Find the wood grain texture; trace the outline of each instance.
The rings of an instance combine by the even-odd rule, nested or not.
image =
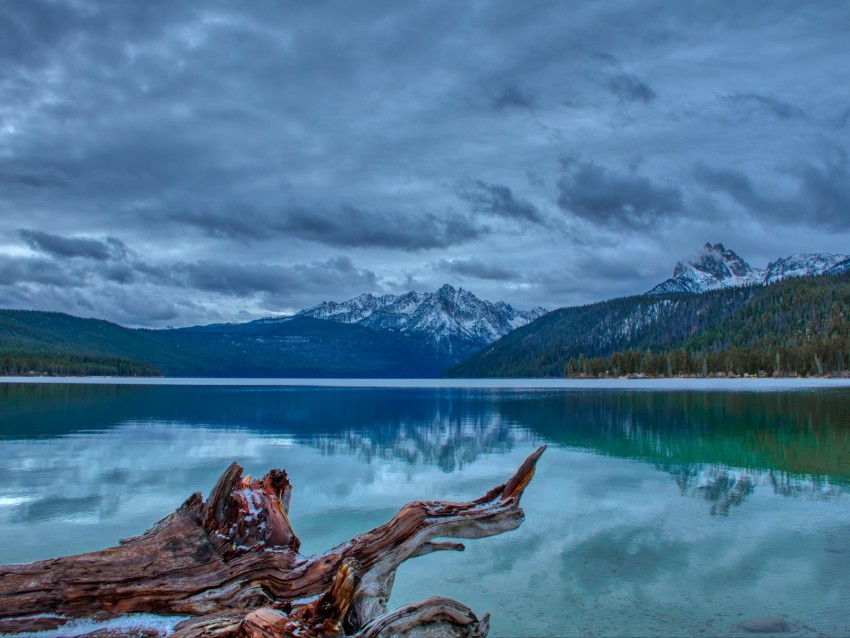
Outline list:
[[[205,501],[197,492],[175,511],[141,535],[123,540],[119,546],[86,554],[0,568],[0,632],[17,632],[59,627],[73,618],[109,619],[132,613],[191,616],[177,625],[173,635],[183,638],[207,637],[340,636],[441,635],[484,636],[488,629],[487,616],[480,620],[467,607],[451,599],[433,598],[388,613],[387,608],[397,568],[405,561],[434,551],[463,551],[464,544],[444,538],[475,539],[515,530],[525,518],[519,504],[545,446],[532,453],[509,479],[477,499],[463,502],[417,501],[404,506],[390,521],[318,556],[304,557],[287,515],[292,488],[285,471],[273,470],[258,480],[242,476],[242,468],[234,463],[223,473]],[[103,628],[91,636],[120,635]]]

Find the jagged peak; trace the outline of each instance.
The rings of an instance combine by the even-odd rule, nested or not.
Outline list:
[[[492,302],[480,299],[470,291],[446,283],[433,292],[420,293],[411,291],[397,296],[389,295],[378,297],[369,293],[365,293],[346,302],[326,302],[301,311],[296,314],[347,323],[356,323],[375,330],[387,330],[426,338],[433,341],[446,344],[446,348],[451,351],[456,347],[456,340],[470,344],[484,345],[496,340],[511,330],[532,321],[546,312],[541,307],[526,311],[518,311],[504,301]]]
[[[840,261],[847,258],[846,255],[831,253],[811,253],[797,252],[785,257],[779,258],[768,263],[767,269],[778,264],[794,261]]]
[[[771,261],[764,270],[753,267],[732,250],[727,248],[721,243],[706,242],[698,255],[685,261],[678,261],[673,271],[672,277],[650,290],[648,294],[662,294],[672,292],[702,292],[720,288],[770,283],[793,276],[812,276],[840,270],[850,269],[850,262],[843,266],[848,256],[829,253],[795,253],[787,257]]]

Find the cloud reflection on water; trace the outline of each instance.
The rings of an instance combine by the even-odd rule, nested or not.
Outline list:
[[[5,470],[0,476],[0,532],[0,564],[97,549],[145,529],[196,490],[208,491],[222,470],[235,458],[256,476],[275,466],[287,468],[294,486],[290,517],[307,553],[321,551],[389,519],[404,502],[424,498],[469,499],[502,481],[539,441],[552,442],[523,501],[528,521],[515,533],[468,543],[464,554],[434,555],[412,561],[399,572],[392,605],[439,593],[465,600],[477,611],[492,611],[494,635],[733,633],[732,627],[746,617],[785,613],[802,636],[810,626],[825,634],[847,634],[845,606],[850,566],[848,488],[839,460],[846,449],[846,396],[671,396],[634,393],[581,393],[577,396],[549,392],[188,389],[87,390],[25,396],[0,407]],[[798,456],[783,460],[781,450],[798,450]],[[813,473],[790,472],[809,463]],[[96,427],[82,428],[87,413]]]

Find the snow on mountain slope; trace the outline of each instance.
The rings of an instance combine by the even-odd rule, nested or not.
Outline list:
[[[526,311],[517,310],[504,302],[494,303],[480,299],[468,291],[447,285],[432,293],[409,292],[399,296],[387,295],[376,297],[370,294],[364,294],[342,303],[326,302],[299,312],[296,316],[305,316],[347,323],[356,323],[375,330],[391,331],[426,340],[443,352],[456,356],[463,356],[493,342],[514,329],[530,322],[546,312],[542,307]]]
[[[827,271],[823,274],[838,274],[844,272],[850,271],[850,257],[846,257],[837,263]],[[843,257],[841,254],[837,257]]]
[[[356,323],[388,305],[396,302],[397,297],[390,295],[376,297],[366,292],[344,303],[324,302],[306,310],[301,310],[298,314],[320,319],[332,320],[342,323]]]
[[[703,292],[728,287],[762,283],[763,272],[753,268],[732,250],[728,250],[720,243],[713,245],[706,243],[700,256],[695,259],[677,263],[671,278],[650,290],[648,294],[662,294],[674,292]]]
[[[762,270],[751,266],[733,251],[718,243],[713,245],[706,243],[701,254],[696,258],[683,262],[678,262],[671,278],[654,287],[646,294],[661,294],[679,292],[695,292],[699,293],[722,288],[773,283],[789,277],[800,276],[813,276],[823,274],[833,274],[850,269],[850,256],[824,253],[807,254],[799,253],[769,263],[766,269]]]
[[[769,263],[765,271],[764,283],[770,283],[794,276],[813,276],[827,273],[849,258],[845,255],[838,255],[826,253],[809,254],[805,253],[795,253],[788,257],[779,259]],[[849,267],[845,265],[843,269],[834,272],[841,272]]]

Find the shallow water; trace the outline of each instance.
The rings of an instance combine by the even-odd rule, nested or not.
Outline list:
[[[671,388],[615,389],[586,384],[576,388],[205,386],[22,384],[0,384],[0,447],[5,461],[0,478],[0,563],[27,561],[102,548],[141,531],[179,505],[192,491],[208,491],[223,469],[234,459],[256,476],[273,467],[286,467],[294,485],[290,516],[305,553],[319,552],[389,519],[406,501],[426,498],[469,499],[504,480],[537,444],[550,444],[523,501],[527,520],[519,530],[489,539],[468,541],[465,553],[441,552],[410,561],[400,568],[390,606],[438,594],[459,598],[480,614],[490,610],[493,636],[586,635],[747,635],[747,620],[777,615],[794,636],[850,635],[846,602],[850,593],[850,389],[813,387],[803,391],[761,385],[761,392]]]

